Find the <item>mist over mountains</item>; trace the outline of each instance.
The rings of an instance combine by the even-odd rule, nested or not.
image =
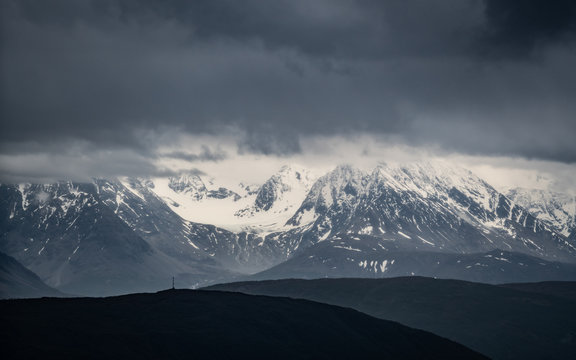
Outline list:
[[[59,182],[52,184],[0,184],[0,249],[40,276],[49,285],[67,293],[99,295],[165,289],[173,275],[182,287],[194,287],[249,277],[257,279],[339,277],[386,277],[415,275],[496,283],[520,281],[576,280],[576,252],[573,199],[552,193],[528,198],[519,188],[506,196],[468,170],[440,161],[402,164],[383,164],[368,172],[345,164],[323,174],[296,166],[285,166],[262,184],[226,183],[202,174],[183,174],[176,177],[95,179],[90,183]]]

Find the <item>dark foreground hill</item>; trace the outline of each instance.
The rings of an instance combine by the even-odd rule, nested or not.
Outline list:
[[[59,296],[64,296],[61,292],[48,286],[34,273],[26,268],[13,258],[1,252],[0,253],[0,299],[7,298],[28,298],[48,296],[56,297]]]
[[[308,301],[211,291],[170,290],[152,294],[138,294],[106,298],[86,298],[14,300],[0,300],[0,342],[4,358],[17,359],[37,358],[46,359],[76,358],[169,359],[194,358],[227,359],[232,358],[253,359],[318,359],[363,358],[367,356],[389,359],[485,359],[482,355],[474,352],[461,345],[424,331],[412,329],[397,323],[373,318],[353,310]]]
[[[576,300],[569,297],[576,289],[576,282],[565,282],[505,285],[499,286],[452,280],[441,280],[419,277],[404,277],[385,279],[344,279],[288,280],[235,283],[212,286],[206,289],[234,291],[250,294],[291,297],[305,299],[352,308],[379,318],[397,321],[408,326],[426,330],[453,340],[496,359],[573,359],[576,355]]]

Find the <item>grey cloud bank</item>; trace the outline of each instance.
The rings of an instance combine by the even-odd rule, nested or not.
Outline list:
[[[390,136],[413,146],[436,147],[464,154],[516,156],[572,163],[576,162],[576,95],[575,44],[576,4],[571,1],[450,0],[435,2],[421,0],[401,1],[164,1],[10,0],[2,2],[1,117],[0,150],[3,172],[15,172],[13,161],[16,155],[23,162],[26,154],[61,154],[76,142],[87,143],[86,152],[121,151],[143,161],[156,156],[160,135],[172,129],[188,134],[236,134],[238,152],[286,155],[301,152],[301,136],[335,136],[366,133],[383,139]],[[173,152],[171,157],[194,161],[220,161],[224,154]],[[112,174],[118,166],[105,170],[97,170]]]

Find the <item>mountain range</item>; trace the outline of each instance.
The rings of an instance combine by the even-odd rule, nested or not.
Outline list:
[[[197,287],[220,282],[250,278],[267,279],[294,277],[383,277],[414,275],[461,279],[493,283],[517,281],[576,280],[576,253],[574,196],[515,189],[503,194],[468,170],[440,161],[399,164],[382,164],[368,171],[346,164],[321,175],[297,166],[285,166],[262,184],[228,183],[197,173],[186,173],[171,177],[100,179],[77,183],[64,181],[51,184],[0,184],[0,250],[18,261],[50,286],[67,293],[89,295],[106,295],[163,289],[169,285],[173,276],[182,287]]]

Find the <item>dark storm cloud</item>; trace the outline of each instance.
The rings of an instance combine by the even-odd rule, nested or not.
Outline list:
[[[60,152],[72,142],[85,142],[84,149],[128,149],[151,159],[158,144],[154,136],[141,136],[175,129],[188,134],[238,133],[238,151],[284,154],[302,151],[298,140],[303,136],[367,133],[383,137],[390,135],[415,145],[434,145],[464,153],[512,155],[576,162],[575,128],[576,98],[574,62],[575,4],[571,1],[448,0],[436,2],[425,0],[352,1],[325,0],[233,1],[135,0],[15,0],[2,2],[1,114],[0,153]],[[216,160],[220,158],[175,151],[171,157],[196,161]]]
[[[78,154],[65,153],[61,152],[11,155],[7,157],[0,155],[0,183],[18,183],[22,182],[49,183],[62,180],[87,181],[91,178],[113,178],[119,176],[172,176],[178,174],[170,170],[156,167],[147,157],[129,150],[112,151],[108,150],[98,150],[100,151],[85,152]],[[198,171],[193,169],[189,172]]]
[[[480,1],[446,0],[432,5],[424,0],[412,0],[408,5],[401,1],[364,0],[360,1],[306,0],[278,0],[271,2],[259,0],[198,0],[194,1],[178,0],[123,0],[73,1],[59,0],[52,2],[28,0],[20,2],[20,13],[25,19],[46,25],[58,25],[71,28],[80,23],[107,29],[119,22],[125,24],[136,23],[142,26],[152,26],[158,22],[173,21],[189,30],[194,38],[213,40],[223,38],[243,40],[256,39],[271,48],[290,47],[311,55],[348,58],[368,58],[388,56],[393,52],[406,51],[431,52],[450,52],[464,44],[470,22],[477,24]],[[424,15],[434,20],[425,22]],[[403,37],[398,42],[395,38],[399,35]]]
[[[502,56],[527,56],[539,45],[555,42],[573,41],[576,34],[576,2],[569,0],[556,0],[552,1],[536,0],[517,1],[513,0],[486,0],[486,15],[489,25],[483,38],[487,53],[491,55]]]
[[[162,154],[162,157],[184,160],[189,162],[206,161],[211,161],[216,162],[224,160],[228,157],[224,151],[220,149],[215,150],[211,150],[208,146],[203,145],[200,153],[196,154],[180,151],[176,151],[164,154]]]
[[[298,136],[294,133],[289,131],[279,134],[271,129],[267,131],[260,129],[253,131],[249,131],[238,144],[238,150],[240,154],[249,153],[261,153],[265,155],[287,155],[301,152],[301,148]]]

